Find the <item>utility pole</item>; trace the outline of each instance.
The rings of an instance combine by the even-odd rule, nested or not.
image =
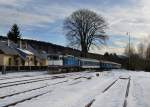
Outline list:
[[[129,60],[128,65],[128,69],[130,69],[130,56],[131,54],[130,50],[131,46],[130,48],[131,42],[130,32],[127,32],[127,36],[129,37],[129,58],[128,62]]]

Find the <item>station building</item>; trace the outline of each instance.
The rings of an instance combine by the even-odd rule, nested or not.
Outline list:
[[[28,44],[27,43],[23,43],[20,41],[19,45],[16,44],[9,40],[5,41],[0,41],[0,66],[47,66],[48,63],[47,58],[47,54],[43,52],[39,52],[33,48]]]

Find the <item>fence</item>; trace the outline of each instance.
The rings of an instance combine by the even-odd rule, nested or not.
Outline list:
[[[41,71],[48,70],[48,67],[46,66],[0,66],[0,70],[2,73],[3,74],[11,72],[18,72],[31,71]]]

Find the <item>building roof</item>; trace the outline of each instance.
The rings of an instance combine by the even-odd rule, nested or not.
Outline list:
[[[34,55],[40,59],[47,59],[48,54],[45,52],[40,52],[36,50],[32,47],[29,45],[28,46],[28,50],[34,54]]]
[[[8,55],[18,55],[18,52],[10,45],[9,47],[7,41],[0,41],[0,50],[4,53]]]
[[[33,55],[33,53],[25,49],[18,48],[18,45],[17,45],[11,41],[12,42],[4,41],[0,41],[0,49],[4,54],[11,55],[19,55],[22,59],[26,59],[26,56],[31,55]]]
[[[12,42],[8,41],[0,41],[0,51],[4,53],[4,54],[13,55],[18,55],[23,59],[27,59],[25,58],[29,55],[33,55],[40,59],[47,59],[48,54],[45,52],[40,52],[36,50],[28,44],[27,48],[23,49],[24,48],[19,48],[19,46],[11,41]]]

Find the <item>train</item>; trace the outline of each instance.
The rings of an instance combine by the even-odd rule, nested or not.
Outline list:
[[[72,55],[64,55],[50,54],[52,55],[48,55],[48,65],[49,69],[59,69],[61,71],[65,70],[72,71],[86,70],[88,69],[103,70],[118,69],[122,68],[121,67],[121,64],[109,61],[101,60],[94,59],[88,58],[76,57]]]

